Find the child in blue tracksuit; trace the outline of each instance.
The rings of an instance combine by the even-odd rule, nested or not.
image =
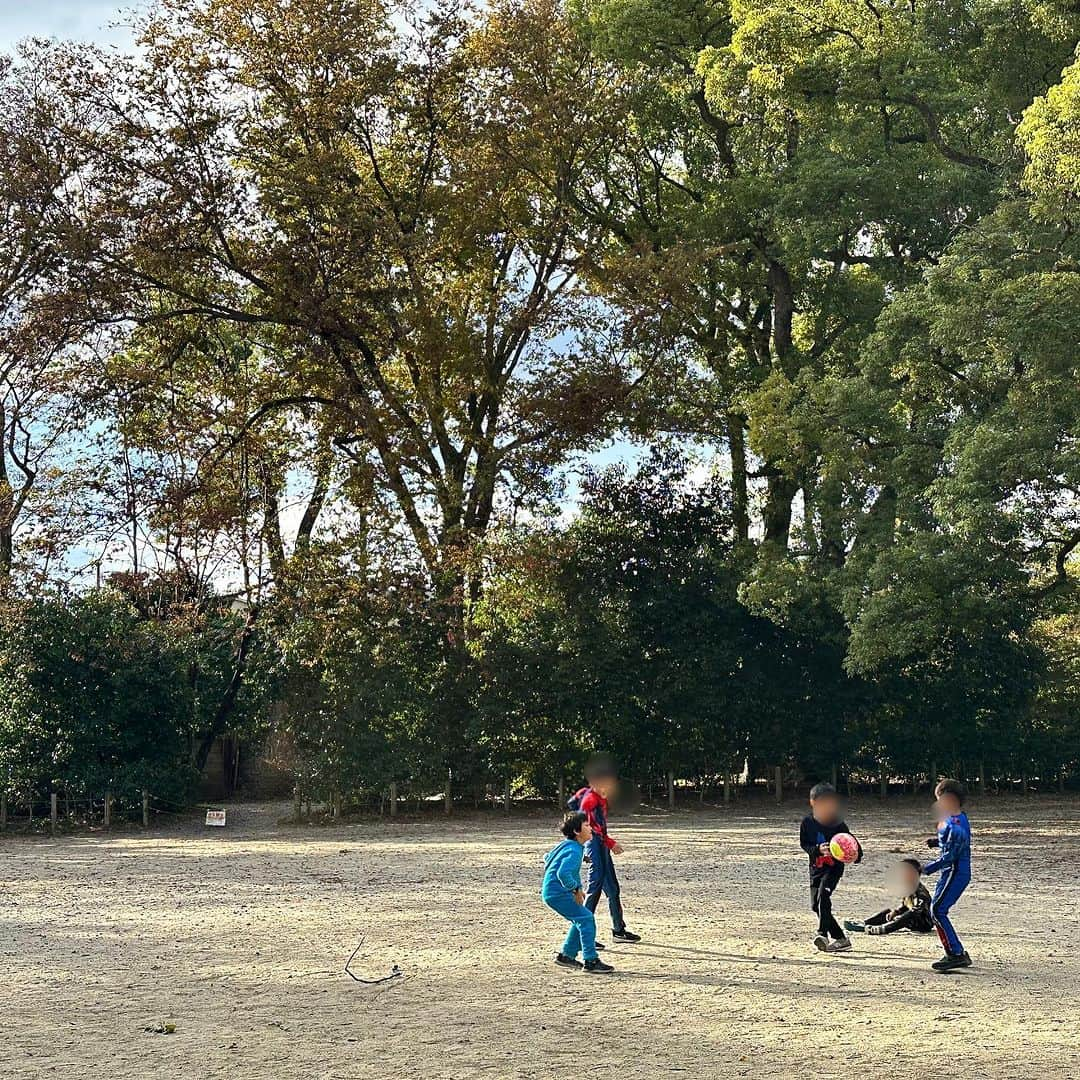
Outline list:
[[[565,839],[549,852],[544,859],[545,868],[541,890],[541,897],[544,903],[570,922],[571,926],[561,950],[555,957],[556,965],[582,970],[588,973],[610,973],[615,969],[598,959],[596,944],[595,916],[584,904],[580,872],[585,845],[592,835],[587,814],[578,811],[566,813],[560,829]],[[576,958],[580,950],[584,963],[579,963]]]
[[[972,960],[960,941],[948,914],[971,881],[971,828],[963,806],[967,790],[958,780],[942,780],[935,789],[936,802],[935,809],[942,815],[936,836],[927,841],[929,847],[939,849],[939,857],[922,868],[923,876],[941,872],[931,904],[931,913],[946,954],[931,966],[941,973],[971,966]]]

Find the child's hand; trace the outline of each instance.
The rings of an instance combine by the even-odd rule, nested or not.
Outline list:
[[[613,855],[618,855],[622,854],[624,850],[623,846],[619,843],[615,842],[611,849]]]
[[[574,899],[579,905],[584,906],[584,902],[585,898],[584,895],[583,890],[579,889],[574,891]]]

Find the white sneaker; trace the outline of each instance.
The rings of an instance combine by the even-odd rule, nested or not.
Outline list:
[[[820,951],[825,952],[829,952],[829,939],[824,933],[818,933],[813,939],[814,946]]]

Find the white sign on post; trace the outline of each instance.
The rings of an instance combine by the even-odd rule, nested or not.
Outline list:
[[[226,810],[207,810],[206,819],[205,823],[207,826],[224,827],[226,823]]]

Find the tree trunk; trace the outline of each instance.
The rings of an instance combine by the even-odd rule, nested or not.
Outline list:
[[[733,524],[737,541],[744,542],[749,540],[750,520],[750,510],[747,475],[748,471],[745,437],[745,429],[746,417],[736,412],[728,412],[725,419],[731,466],[732,506]]]
[[[509,778],[504,781],[504,792],[503,799],[505,812],[509,814],[511,810],[511,782]]]
[[[781,766],[777,766],[775,770],[775,796],[777,804],[781,804],[783,797],[782,768]]]
[[[565,779],[561,776],[559,777],[557,789],[557,805],[560,812],[565,810],[567,801],[565,787]]]
[[[668,796],[669,810],[674,811],[675,809],[675,780],[674,773],[669,771],[667,775]]]
[[[444,812],[448,815],[452,813],[453,803],[452,780],[452,771],[448,769],[447,778],[444,791]]]
[[[730,805],[731,799],[731,776],[729,772],[725,772],[723,783],[723,801],[725,806]]]
[[[196,770],[200,772],[204,769],[211,750],[216,739],[225,734],[239,695],[246,669],[246,662],[253,643],[259,611],[258,606],[253,606],[249,611],[240,635],[233,661],[233,668],[229,683],[217,707],[210,728],[202,735],[194,762]]]
[[[792,514],[792,503],[798,490],[798,484],[775,470],[770,469],[767,478],[767,489],[765,506],[763,511],[764,539],[786,550],[789,544]]]
[[[397,815],[398,807],[398,786],[396,780],[390,783],[389,796],[389,813],[392,817]]]

